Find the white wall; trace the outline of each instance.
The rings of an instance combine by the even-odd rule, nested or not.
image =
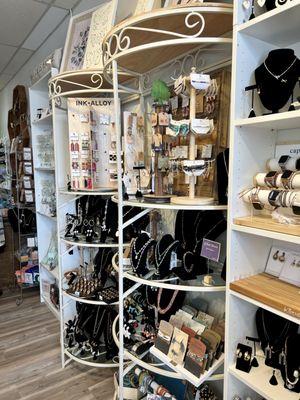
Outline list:
[[[13,79],[0,93],[0,136],[7,136],[7,117],[8,111],[12,106],[12,95],[13,89],[16,85],[21,84],[27,87],[31,86],[30,80],[30,76],[35,66],[36,66],[46,58],[53,50],[64,46],[69,20],[69,18],[66,18],[56,31],[50,36],[40,49],[37,50],[29,60],[25,63],[20,71]],[[97,6],[104,2],[103,0],[82,0],[73,11],[74,15]]]

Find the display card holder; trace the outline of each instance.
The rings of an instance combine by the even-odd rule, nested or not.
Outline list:
[[[24,147],[23,150],[23,160],[26,161],[30,161],[32,160],[32,156],[31,149],[30,147]]]
[[[184,367],[195,376],[200,377],[202,373],[203,373],[205,369],[206,359],[206,347],[204,343],[199,339],[195,338],[191,338],[189,345],[189,348],[186,356],[185,361]]]
[[[155,347],[165,354],[167,355],[168,354],[171,341],[173,334],[173,326],[169,323],[163,320],[160,322],[158,334],[155,343]]]
[[[237,347],[236,369],[240,370],[244,372],[249,373],[251,369],[251,361],[252,351],[252,347],[239,343]]]
[[[78,190],[114,190],[117,186],[115,175],[116,170],[112,171],[111,166],[116,163],[115,142],[113,141],[114,131],[114,127],[112,122],[114,108],[112,99],[108,98],[68,98],[68,105],[69,142],[70,158],[70,174],[71,188]]]

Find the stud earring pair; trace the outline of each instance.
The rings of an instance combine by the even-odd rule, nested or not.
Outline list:
[[[273,255],[273,259],[276,260],[278,259],[280,262],[284,262],[285,260],[285,252],[281,252],[283,253],[280,255],[279,254],[279,250],[277,250]]]
[[[300,268],[300,260],[298,261],[295,260],[297,259],[294,259],[291,265],[291,267],[295,267]]]

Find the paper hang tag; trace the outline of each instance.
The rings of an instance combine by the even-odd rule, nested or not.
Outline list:
[[[171,270],[177,267],[177,255],[175,251],[172,251],[171,253],[170,266],[170,270]]]
[[[257,0],[257,4],[261,7],[263,7],[265,5],[266,1],[267,0]]]
[[[207,119],[192,119],[191,124],[191,128],[194,133],[201,135],[206,135],[212,132],[214,128],[214,124],[212,118],[211,120]]]
[[[174,110],[178,109],[178,96],[175,96],[170,99],[171,109]]]
[[[249,0],[244,0],[242,4],[243,4],[243,7],[247,10],[250,8],[251,4]]]
[[[198,90],[202,90],[206,91],[209,87],[211,83],[211,80],[210,75],[206,74],[191,73],[190,76],[191,85],[196,89]]]
[[[152,112],[150,117],[151,123],[151,124],[154,128],[156,126],[158,121],[158,117],[157,113],[153,112]]]
[[[187,96],[183,94],[181,94],[182,100],[182,107],[188,107],[189,105],[189,96]]]
[[[204,111],[204,97],[202,93],[197,93],[196,98],[196,114],[201,113]]]

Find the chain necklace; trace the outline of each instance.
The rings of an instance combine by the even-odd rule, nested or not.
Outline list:
[[[264,66],[265,68],[269,73],[272,76],[277,80],[278,80],[290,70],[297,60],[297,57],[295,57],[293,61],[286,70],[284,70],[281,74],[277,75],[275,74],[267,67],[266,62],[265,60],[264,62]],[[287,80],[283,79],[282,78],[282,82],[287,82]]]
[[[133,248],[135,255],[134,253],[134,258],[136,261],[139,257],[139,255],[141,255],[151,242],[152,240],[150,237],[147,242],[138,250],[137,251],[136,244],[137,240],[136,239],[133,243]]]
[[[177,295],[179,292],[179,290],[174,291],[173,295],[170,301],[170,302],[167,307],[163,309],[160,307],[160,303],[163,290],[163,288],[159,288],[157,303],[157,309],[158,313],[162,314],[166,314],[171,308],[175,300]]]
[[[144,250],[145,252],[151,244],[155,242],[154,241],[152,238],[148,238],[150,239],[143,245],[141,249],[137,251],[136,248],[136,238],[134,241],[132,246],[131,247],[131,260],[133,271],[137,273],[140,268],[140,264],[144,254]],[[136,266],[134,266],[134,264],[133,260],[137,260]]]
[[[285,356],[286,360],[285,365],[286,385],[289,390],[294,389],[295,385],[298,383],[300,375],[299,370],[299,368],[294,370],[293,375],[295,379],[294,381],[291,381],[288,376],[288,370],[287,363],[288,365],[287,352],[287,345],[288,337],[285,342]]]
[[[168,246],[161,254],[159,251],[159,242],[155,248],[155,260],[157,268],[156,268],[158,272],[160,268],[163,263],[164,260],[171,248],[172,249],[176,243],[176,246],[179,242],[180,241],[176,240]]]
[[[191,263],[191,267],[189,269],[186,265],[186,263],[185,259],[187,254],[195,255],[191,252],[186,252],[183,257],[183,262],[184,270],[188,273],[192,272],[193,268],[194,270],[194,265],[195,264]]]
[[[265,322],[264,310],[262,310],[262,322],[264,334],[268,344],[265,350],[265,351],[267,354],[272,354],[272,347],[270,347],[270,343],[271,341],[266,327]],[[286,325],[283,328],[280,334],[280,335],[276,336],[280,339],[281,338],[287,333],[290,326],[290,321],[287,321]],[[271,359],[271,355],[269,356]]]
[[[107,198],[105,206],[104,215],[102,222],[101,229],[104,231],[108,230],[107,229],[106,224],[107,212],[108,208],[108,204],[109,200]]]

